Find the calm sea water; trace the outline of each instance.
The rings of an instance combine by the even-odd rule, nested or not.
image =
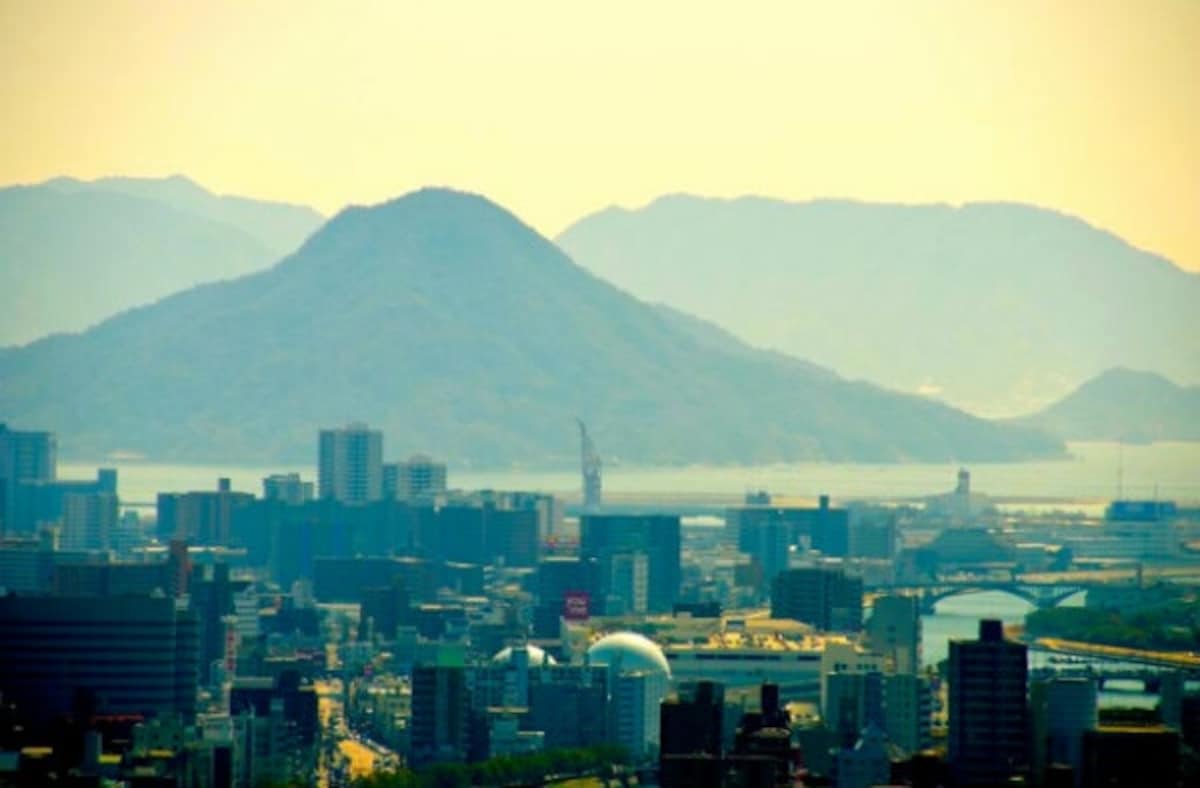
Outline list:
[[[1200,442],[1125,446],[1109,443],[1070,443],[1070,460],[970,465],[973,490],[1001,497],[1031,500],[1050,498],[1080,502],[1094,507],[1116,496],[1175,499],[1184,502],[1200,502]],[[954,484],[958,464],[870,464],[800,463],[741,467],[698,466],[646,467],[610,465],[604,468],[604,489],[611,496],[739,496],[749,490],[765,489],[780,495],[811,497],[827,492],[837,499],[860,497],[882,498],[920,496],[948,491]],[[92,477],[97,466],[118,468],[121,499],[127,502],[153,502],[158,491],[182,491],[214,488],[218,477],[229,477],[234,490],[261,493],[261,479],[270,473],[296,471],[307,479],[315,479],[315,465],[305,467],[271,466],[162,464],[137,460],[60,463],[61,478]],[[534,490],[577,497],[580,477],[575,469],[545,470],[519,469],[463,470],[450,467],[451,487]]]

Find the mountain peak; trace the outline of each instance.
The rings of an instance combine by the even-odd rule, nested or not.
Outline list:
[[[798,202],[756,197],[721,199],[666,195],[637,210],[605,211],[583,218],[558,236],[558,244],[583,267],[646,301],[661,302],[721,326],[753,345],[773,348],[859,378],[910,391],[938,389],[947,401],[975,412],[1016,416],[1046,405],[1080,382],[1118,363],[1150,368],[1185,382],[1200,382],[1200,351],[1183,337],[1200,336],[1200,278],[1077,218],[1028,204],[996,202],[909,205],[826,199]]]
[[[1060,445],[1040,433],[983,422],[942,405],[839,379],[825,371],[745,345],[693,320],[674,318],[591,276],[506,210],[479,195],[444,189],[423,189],[374,206],[346,209],[281,264],[242,279],[205,285],[106,321],[89,332],[0,354],[0,413],[68,435],[74,451],[99,456],[119,447],[159,458],[293,460],[310,455],[314,429],[356,418],[378,426],[406,452],[419,449],[469,464],[574,462],[573,419],[582,415],[612,453],[636,462],[772,462],[810,458],[896,460],[1006,459],[1057,454]]]
[[[1019,421],[1025,424],[1046,430],[1070,440],[1115,440],[1141,442],[1157,440],[1200,440],[1200,386],[1184,387],[1159,374],[1115,366],[1087,381],[1057,403]]]

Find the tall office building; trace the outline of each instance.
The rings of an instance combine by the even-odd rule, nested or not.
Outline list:
[[[54,480],[56,476],[56,463],[57,443],[53,433],[41,431],[18,431],[9,429],[5,423],[0,422],[0,535],[15,529],[17,491],[18,483],[26,481],[37,482]]]
[[[871,615],[865,626],[866,641],[870,649],[884,657],[888,671],[903,674],[916,674],[920,669],[921,620],[918,599],[913,596],[888,595],[876,598]]]
[[[585,559],[596,558],[602,565],[612,556],[620,553],[643,552],[647,558],[647,608],[650,613],[671,611],[678,594],[680,585],[680,517],[673,515],[586,515],[581,516],[580,533],[580,556]],[[609,592],[607,579],[602,572],[600,593],[605,594]]]
[[[858,631],[862,625],[862,607],[863,587],[861,578],[847,576],[844,570],[824,567],[804,567],[786,570],[777,575],[772,585],[771,602],[771,617],[795,619],[825,631]]]
[[[418,768],[431,763],[444,762],[464,762],[467,757],[470,728],[470,702],[465,668],[461,665],[422,664],[414,667],[412,677],[412,710],[410,763]]]
[[[382,432],[370,429],[363,423],[353,423],[343,428],[321,430],[319,436],[318,492],[321,499],[332,499],[349,504],[360,504],[380,500],[383,496],[382,447]]]
[[[1029,733],[1027,701],[1027,650],[1026,645],[1004,640],[1002,622],[995,620],[982,620],[978,640],[951,640],[949,650],[949,760],[956,784],[964,786],[1000,785],[1011,777],[1027,774]]]
[[[106,597],[8,597],[0,599],[0,692],[7,703],[15,704],[17,716],[35,726],[72,711],[82,691],[93,695],[100,714],[181,715],[187,723],[195,716],[197,697],[197,629],[194,614],[177,609],[174,598],[144,596]]]
[[[435,462],[431,457],[417,454],[402,462],[383,464],[383,493],[385,498],[407,501],[428,500],[447,491],[447,467],[445,463]]]
[[[788,568],[792,529],[789,523],[779,518],[770,517],[759,520],[750,520],[742,526],[739,541],[742,551],[749,555],[761,571],[761,579],[757,591],[763,597],[767,596],[776,577]]]

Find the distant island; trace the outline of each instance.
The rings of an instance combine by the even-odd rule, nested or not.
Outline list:
[[[55,336],[0,353],[0,414],[12,423],[55,430],[78,456],[103,456],[119,450],[162,460],[286,461],[310,458],[313,431],[322,424],[363,420],[383,427],[391,442],[480,467],[524,463],[572,465],[576,462],[575,418],[584,418],[605,455],[625,462],[742,464],[819,459],[874,462],[1015,460],[1063,456],[1062,442],[1027,426],[988,422],[929,399],[843,379],[829,370],[782,354],[754,349],[706,322],[643,303],[580,268],[557,247],[498,206],[479,196],[428,188],[380,205],[345,210],[274,267],[233,280],[205,284],[113,318],[79,335]]]
[[[83,330],[117,313],[201,283],[230,278],[267,267],[297,248],[324,218],[311,208],[213,194],[184,176],[157,179],[105,178],[89,181],[58,177],[33,186],[0,187],[0,346],[26,343],[51,333]]]
[[[1045,430],[1067,440],[1116,441],[1131,443],[1147,443],[1157,441],[1200,441],[1200,386],[1182,387],[1159,374],[1116,367],[1087,382],[1063,399],[1039,412],[1018,420],[1020,424]]]
[[[1186,384],[1200,384],[1200,277],[1077,218],[1027,204],[991,203],[904,205],[835,200],[795,202],[756,197],[725,200],[672,194],[633,211],[613,207],[583,218],[556,239],[579,264],[642,299],[666,304],[715,323],[752,344],[779,350],[881,385],[938,398],[977,414],[1013,418],[1045,407],[1104,370],[1119,366],[1152,370]]]

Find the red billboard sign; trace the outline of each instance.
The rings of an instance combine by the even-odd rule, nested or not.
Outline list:
[[[586,592],[572,591],[564,594],[563,601],[563,618],[570,621],[584,621],[588,619],[590,614],[590,595]]]

